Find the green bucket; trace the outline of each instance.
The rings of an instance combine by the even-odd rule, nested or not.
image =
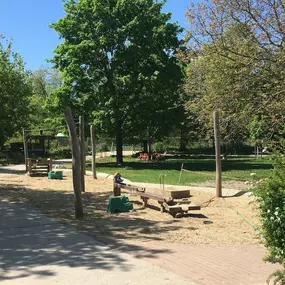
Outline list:
[[[55,179],[62,180],[63,178],[63,172],[61,171],[52,171],[48,172],[48,179]]]
[[[129,201],[128,197],[124,196],[117,196],[119,197],[110,196],[109,199],[107,210],[108,213],[113,213],[128,212],[133,209],[133,204],[130,202]]]

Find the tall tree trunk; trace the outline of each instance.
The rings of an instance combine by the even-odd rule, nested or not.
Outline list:
[[[120,122],[117,122],[116,133],[116,149],[117,153],[116,158],[117,165],[122,165],[123,163],[123,145],[122,132],[122,128]]]
[[[148,145],[148,161],[151,161],[152,159],[152,138],[149,134]]]
[[[148,141],[147,140],[143,140],[143,152],[146,153],[148,152]]]
[[[78,219],[83,218],[83,206],[81,193],[82,189],[81,178],[82,174],[81,163],[81,159],[80,152],[79,143],[73,118],[72,113],[70,108],[66,108],[65,112],[64,113],[66,121],[68,126],[69,134],[71,139],[72,155],[72,168],[73,182],[73,186],[75,201],[75,217]]]
[[[182,151],[186,151],[187,147],[188,140],[187,137],[187,131],[185,129],[181,128],[180,133],[180,143],[179,150]]]
[[[122,124],[120,110],[120,106],[118,94],[116,93],[116,89],[113,83],[113,71],[114,70],[110,69],[107,75],[110,94],[114,97],[113,104],[114,116],[115,120],[115,124],[116,130],[115,128],[116,140],[116,150],[117,154],[116,155],[116,159],[117,165],[122,165],[123,163],[123,143],[122,128]]]

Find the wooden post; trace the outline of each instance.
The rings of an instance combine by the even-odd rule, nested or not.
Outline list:
[[[52,160],[50,157],[48,160],[48,172],[52,171]]]
[[[116,178],[114,176],[113,183],[113,195],[116,196],[114,197],[121,196],[121,188],[117,186]]]
[[[83,116],[80,116],[79,119],[79,141],[80,147],[81,165],[81,176],[82,174],[81,181],[82,186],[81,188],[82,192],[85,192],[85,176],[84,178],[85,172],[85,159],[86,161],[85,152],[85,148],[84,131],[84,120]]]
[[[214,119],[214,129],[215,143],[216,163],[216,197],[222,197],[222,178],[221,159],[220,140],[220,135],[219,120],[219,116],[218,111],[214,111],[213,115]]]
[[[152,161],[152,136],[151,138],[150,133],[148,129],[148,161]]]
[[[85,117],[81,116],[79,118],[79,135],[80,147],[82,159],[83,167],[82,167],[84,175],[86,174],[86,163],[85,146],[85,139],[84,122],[84,118]]]
[[[183,170],[184,164],[185,163],[182,163],[181,168],[179,179],[178,184],[180,184]]]
[[[81,162],[81,158],[78,138],[77,135],[75,125],[73,118],[72,113],[70,108],[66,108],[65,112],[64,110],[65,119],[67,123],[71,140],[72,156],[72,167],[73,181],[73,185],[75,200],[75,217],[79,219],[83,217],[83,206],[81,194],[82,189],[81,176],[82,178]]]
[[[31,175],[32,171],[32,160],[28,158],[27,157],[26,164],[27,162],[27,166],[26,166],[28,174]]]
[[[28,155],[28,150],[26,138],[26,133],[24,128],[22,128],[23,138],[24,155],[24,160],[26,168],[26,172],[28,172],[28,167],[27,163]]]
[[[92,156],[92,168],[93,178],[96,179],[97,179],[96,166],[96,146],[94,130],[94,126],[92,125],[91,124],[90,129],[91,142]]]

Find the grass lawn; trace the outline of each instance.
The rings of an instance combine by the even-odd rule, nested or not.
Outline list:
[[[97,160],[97,171],[112,174],[116,172],[120,172],[123,178],[136,182],[155,183],[159,183],[159,177],[162,173],[166,175],[165,184],[177,185],[179,180],[180,171],[182,163],[184,163],[184,169],[190,170],[193,172],[183,172],[180,185],[186,185],[189,183],[202,182],[215,180],[215,160],[211,158],[189,158],[173,159],[171,158],[164,161],[154,162],[140,161],[139,159],[131,158],[124,158],[124,166],[120,167],[116,165],[115,158],[102,158]],[[223,180],[250,181],[251,179],[250,173],[256,173],[256,179],[264,178],[268,176],[272,168],[270,158],[256,159],[253,157],[240,157],[238,158],[230,158],[222,161]]]

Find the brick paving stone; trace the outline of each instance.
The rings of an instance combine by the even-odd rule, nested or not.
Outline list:
[[[158,249],[162,251],[154,257],[142,256],[143,259],[148,261],[155,265],[166,269],[200,285],[220,285],[224,284],[239,285],[265,285],[268,277],[274,270],[278,269],[278,266],[263,262],[263,259],[266,254],[266,249],[261,245],[222,245],[218,246],[212,245],[167,244],[151,241],[147,243],[148,249]],[[165,254],[162,249],[168,250]]]

